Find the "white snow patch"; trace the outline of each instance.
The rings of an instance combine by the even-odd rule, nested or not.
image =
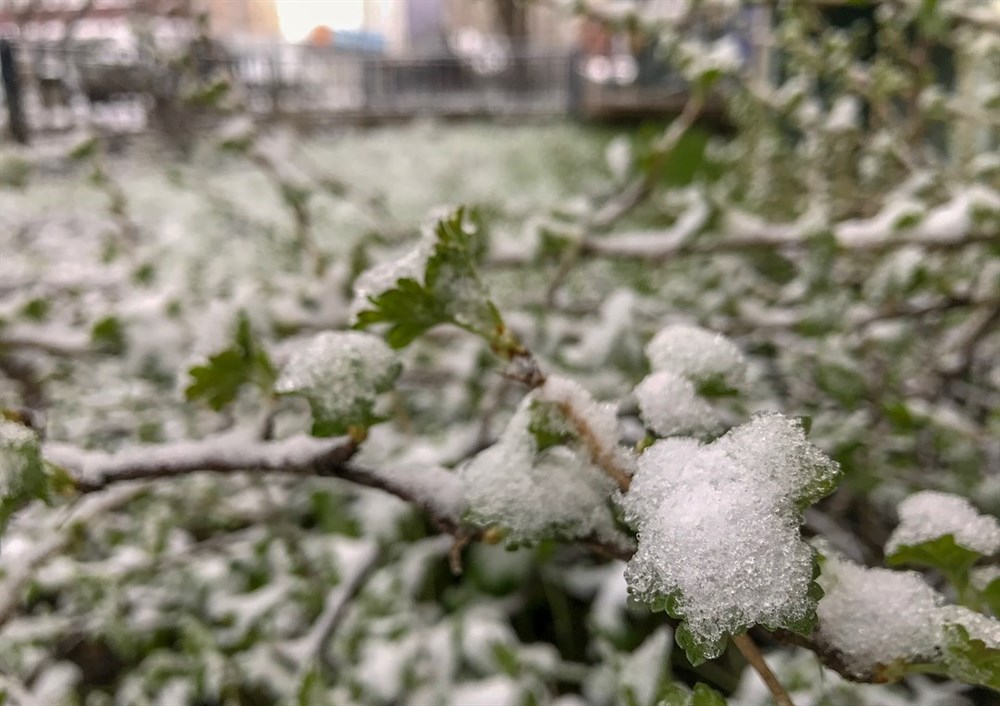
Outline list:
[[[885,548],[885,553],[890,556],[904,546],[919,544],[952,534],[957,544],[989,557],[1000,549],[1000,521],[993,517],[979,514],[967,499],[952,494],[935,491],[922,491],[909,496],[898,507],[900,523],[890,537]]]
[[[746,376],[747,362],[739,348],[731,341],[722,335],[699,327],[683,324],[676,324],[664,328],[656,334],[647,346],[646,352],[654,371],[669,371],[696,381],[714,378],[720,378],[733,388],[741,388]]]
[[[672,436],[684,434],[701,434],[713,430],[719,423],[709,403],[697,394],[695,386],[687,379],[667,370],[663,370],[652,374],[643,379],[636,387],[634,392],[638,402],[641,416],[647,428],[661,436]]]
[[[630,592],[649,603],[673,594],[690,631],[705,645],[721,644],[724,637],[756,624],[781,625],[807,618],[813,605],[809,597],[813,566],[813,550],[799,539],[800,503],[817,499],[831,487],[840,469],[808,442],[798,422],[776,414],[762,414],[706,446],[687,438],[659,440],[642,454],[630,490],[621,500],[627,522],[638,531],[638,549],[625,570]]]

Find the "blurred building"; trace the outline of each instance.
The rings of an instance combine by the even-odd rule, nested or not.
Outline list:
[[[281,41],[282,35],[275,0],[199,0],[202,9],[207,15],[210,30],[213,36],[224,39]]]

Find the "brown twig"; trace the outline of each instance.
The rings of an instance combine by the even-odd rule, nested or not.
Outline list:
[[[766,663],[752,638],[746,633],[731,636],[733,643],[751,666],[760,676],[773,696],[776,706],[795,706],[785,689]]]

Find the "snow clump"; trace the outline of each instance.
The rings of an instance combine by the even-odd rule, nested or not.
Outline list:
[[[699,434],[712,431],[717,425],[717,419],[709,403],[703,398],[698,396],[695,386],[687,379],[669,371],[664,370],[650,375],[643,379],[634,391],[646,427],[662,437],[686,434]]]
[[[14,497],[25,490],[25,476],[33,463],[38,463],[37,435],[29,427],[4,419],[0,419],[0,499]]]
[[[948,648],[954,626],[962,626],[972,639],[981,640],[990,648],[1000,648],[1000,622],[963,607],[944,604],[944,597],[928,585],[918,572],[864,567],[835,555],[824,557],[819,583],[826,593],[817,607],[818,635],[823,643],[839,653],[849,671],[861,679],[876,673],[879,665],[887,665],[897,661],[913,662],[949,660]]]
[[[886,555],[892,555],[904,546],[915,545],[934,540],[945,535],[952,535],[957,544],[988,557],[1000,550],[1000,522],[994,517],[979,514],[967,499],[952,494],[935,491],[922,491],[909,496],[898,506],[900,523],[890,537],[885,548]]]
[[[620,499],[626,521],[638,532],[638,549],[625,571],[631,593],[644,602],[662,605],[665,599],[676,602],[671,610],[686,620],[679,630],[686,631],[709,658],[721,653],[726,637],[758,624],[796,628],[808,623],[814,613],[813,550],[800,539],[801,508],[832,491],[840,472],[838,466],[807,441],[799,422],[777,414],[761,414],[707,446],[687,437],[657,441],[641,455],[629,492]]]
[[[669,371],[698,382],[719,378],[731,388],[740,388],[745,381],[747,362],[739,348],[731,341],[722,335],[699,327],[683,324],[667,326],[656,334],[647,346],[646,353],[654,371]]]
[[[313,406],[315,416],[330,419],[364,419],[371,410],[377,394],[388,388],[399,372],[400,365],[395,354],[381,338],[367,333],[352,331],[337,331],[318,334],[293,353],[274,387],[279,393],[297,393],[306,397]]]
[[[480,453],[460,469],[471,521],[480,526],[497,525],[506,528],[510,541],[531,541],[554,534],[566,538],[580,538],[592,536],[620,537],[608,500],[615,489],[614,481],[588,458],[586,452],[563,444],[552,445],[541,449],[533,431],[533,415],[538,415],[538,404],[545,402],[538,390],[525,396],[497,443]],[[608,434],[607,424],[595,423],[593,429],[600,439]]]

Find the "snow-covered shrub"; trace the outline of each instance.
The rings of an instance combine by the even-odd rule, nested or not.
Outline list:
[[[853,27],[837,28],[814,3],[745,4],[713,1],[580,3],[578,8],[649,39],[689,80],[692,100],[668,127],[614,138],[580,127],[412,126],[335,138],[291,138],[235,118],[189,162],[158,167],[116,160],[89,136],[78,143],[70,176],[43,180],[52,156],[25,152],[29,183],[3,192],[0,220],[0,690],[16,704],[601,704],[715,706],[776,701],[821,704],[986,704],[1000,684],[997,439],[1000,194],[995,160],[998,33],[982,3],[878,3]],[[744,22],[777,52],[746,58],[727,32]],[[696,119],[719,99],[732,130],[709,136]],[[97,189],[76,188],[85,168]]]

